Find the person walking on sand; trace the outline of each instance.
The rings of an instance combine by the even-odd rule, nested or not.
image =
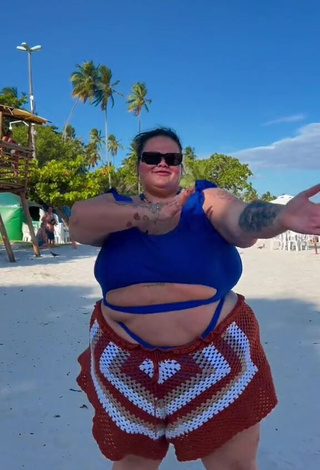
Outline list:
[[[206,470],[256,470],[260,423],[276,406],[277,400],[270,367],[261,344],[256,317],[242,295],[232,291],[242,273],[242,263],[236,247],[250,247],[260,238],[271,238],[289,229],[301,233],[320,234],[320,206],[308,200],[320,191],[320,184],[300,193],[285,206],[260,202],[244,203],[226,191],[205,180],[196,181],[195,187],[184,190],[179,189],[182,170],[182,145],[175,132],[163,127],[136,135],[135,141],[138,157],[137,168],[144,193],[136,197],[123,196],[112,188],[108,193],[89,200],[77,202],[73,207],[70,222],[71,237],[81,243],[101,247],[95,266],[95,276],[102,289],[102,299],[97,302],[90,321],[90,345],[79,357],[81,370],[77,380],[94,407],[93,435],[105,457],[113,462],[113,470],[157,470],[172,443],[179,461],[201,460]]]

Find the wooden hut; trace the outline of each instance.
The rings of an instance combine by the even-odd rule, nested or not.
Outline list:
[[[41,125],[45,124],[49,121],[41,117],[32,114],[27,111],[6,106],[0,104],[0,192],[12,192],[20,197],[32,240],[33,249],[36,256],[40,256],[40,252],[29,211],[27,200],[27,195],[30,173],[35,156],[35,150],[32,145],[32,128],[34,124]],[[9,129],[12,121],[25,123],[28,127],[28,146],[24,147],[16,143],[8,142],[6,139],[4,130],[6,125]],[[0,213],[0,231],[10,262],[14,262],[15,260],[11,245]]]

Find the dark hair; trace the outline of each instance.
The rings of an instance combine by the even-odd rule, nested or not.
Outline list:
[[[138,161],[140,160],[143,148],[147,141],[155,137],[161,136],[169,138],[175,142],[179,147],[181,153],[182,151],[182,145],[180,140],[176,132],[172,129],[163,127],[159,127],[151,130],[140,133],[134,137],[133,142],[138,157]]]

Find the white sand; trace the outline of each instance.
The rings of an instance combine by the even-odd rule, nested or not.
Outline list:
[[[0,345],[1,370],[0,383],[0,468],[6,470],[111,470],[111,464],[102,457],[91,435],[91,408],[75,381],[79,369],[76,357],[87,347],[89,314],[100,292],[93,277],[92,269],[97,249],[80,246],[77,251],[64,247],[54,249],[61,256],[54,258],[46,251],[42,259],[33,259],[31,250],[15,249],[18,261],[14,266],[8,263],[4,252],[0,250],[0,312],[1,316]],[[311,252],[282,252],[254,247],[243,251],[244,275],[236,290],[242,292],[255,310],[260,321],[263,340],[274,373],[280,404],[264,424],[259,458],[260,470],[320,470],[320,402],[319,397],[320,369],[320,257]],[[177,464],[172,449],[160,469],[201,469],[201,463]]]

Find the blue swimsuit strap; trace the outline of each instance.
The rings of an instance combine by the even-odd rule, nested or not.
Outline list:
[[[218,296],[216,294],[208,299],[200,300],[195,300],[179,302],[175,302],[162,304],[148,305],[141,306],[123,307],[116,306],[110,303],[104,299],[103,301],[104,305],[105,305],[113,310],[125,313],[136,314],[147,314],[160,313],[179,310],[196,307],[209,304],[221,299],[216,297]]]
[[[127,325],[122,322],[117,322],[129,336],[139,344],[148,349],[157,349],[166,350],[175,349],[175,346],[155,346],[145,341],[140,337],[130,330]],[[201,338],[204,339],[214,330],[217,324],[225,301],[225,296],[220,301],[212,318],[206,330],[202,333]]]

